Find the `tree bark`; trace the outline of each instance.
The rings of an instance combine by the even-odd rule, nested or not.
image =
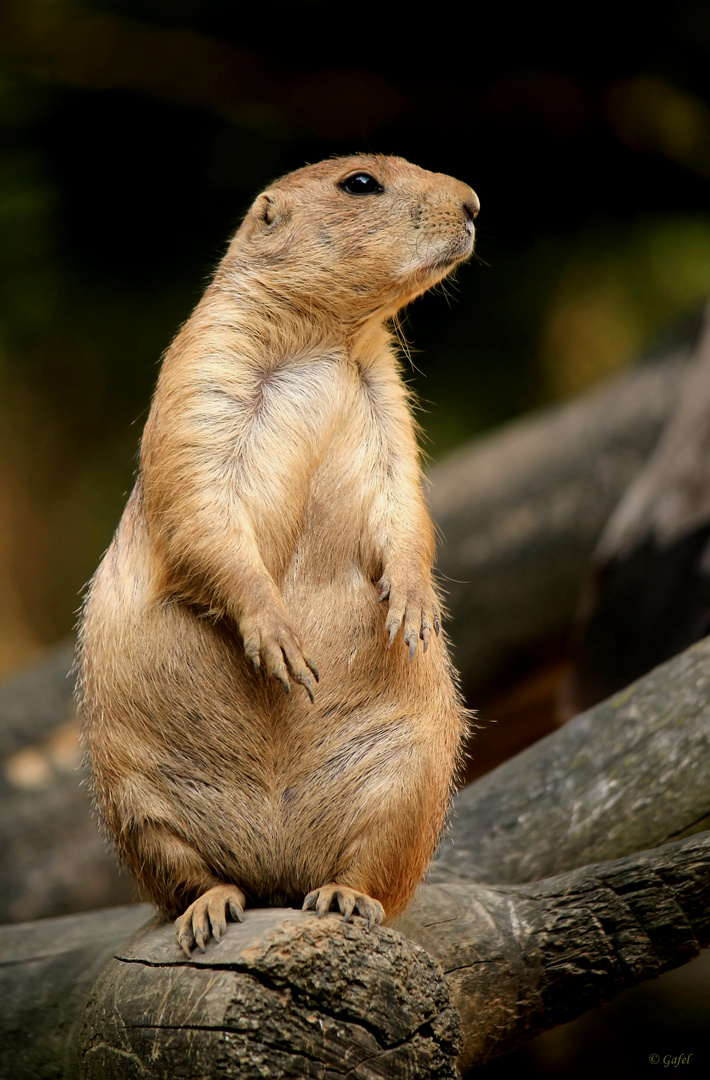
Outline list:
[[[453,1079],[457,1076],[455,1058],[461,1042],[461,1026],[445,980],[435,961],[422,949],[390,928],[367,930],[364,919],[345,924],[340,916],[273,909],[251,911],[242,924],[232,925],[219,945],[211,943],[188,963],[178,950],[172,926],[149,927],[137,934],[107,967],[92,995],[82,1042],[84,1077],[101,1080],[147,1076],[318,1078],[410,1076]]]
[[[368,930],[364,921],[277,908],[249,910],[243,924],[231,924],[224,939],[187,960],[175,942],[173,927],[151,920],[121,946],[116,941],[146,910],[133,908],[2,929],[0,939],[12,961],[0,968],[4,1007],[0,1019],[4,1032],[0,1077],[42,1079],[145,1080],[149,1078],[302,1078],[374,1080],[389,1077],[449,1080],[470,1069],[634,985],[691,959],[710,939],[710,833],[652,851],[553,877],[537,884],[493,888],[475,883],[422,887],[408,911],[391,926]],[[114,952],[85,1004],[91,979],[105,959],[108,947]],[[83,1020],[80,1048],[75,1040]]]
[[[457,1010],[463,1024],[463,1046],[457,1063],[463,1072],[618,994],[622,990],[690,960],[710,939],[710,833],[657,850],[559,875],[538,884],[495,889],[473,884],[423,887],[411,908],[391,926],[368,932],[362,919],[349,926],[334,914],[320,921],[313,913],[255,911],[222,942],[186,964],[175,943],[171,927],[144,930],[119,951],[95,988],[83,1038],[85,1076],[93,1079],[173,1075],[187,1057],[193,1074],[220,1077],[359,1077],[455,1077],[454,1058],[461,1045]],[[155,1071],[125,1071],[129,1061]]]
[[[620,693],[581,715],[457,794],[451,828],[433,868],[430,880],[439,883],[459,880],[504,883],[528,881],[661,844],[710,827],[710,638],[706,638],[679,656],[662,665]]]
[[[495,888],[464,883],[424,887],[395,924],[398,930],[423,946],[441,965],[463,1024],[464,1046],[458,1062],[463,1072],[512,1049],[536,1035],[584,1013],[630,987],[689,961],[710,942],[710,832],[664,847],[554,876],[538,883]]]
[[[453,837],[434,870],[450,883],[423,887],[406,913],[391,926],[368,932],[362,922],[281,910],[248,910],[244,925],[231,925],[226,939],[187,961],[174,942],[172,927],[150,925],[120,949],[112,915],[94,915],[0,930],[0,946],[11,965],[2,969],[2,998],[12,1003],[0,1020],[11,1025],[9,1045],[22,1055],[22,1030],[37,1032],[31,1073],[12,1063],[11,1080],[37,1074],[37,1060],[67,1058],[87,990],[108,947],[114,956],[95,987],[88,1010],[81,1059],[38,1075],[106,1077],[213,1076],[387,1077],[452,1077],[459,1044],[457,1009],[463,1019],[463,1067],[487,1059],[647,978],[686,961],[708,941],[710,836],[706,833],[614,861],[574,868],[692,831],[708,818],[707,720],[710,679],[710,643],[707,639],[476,783],[457,797]],[[79,930],[86,917],[87,939]]]

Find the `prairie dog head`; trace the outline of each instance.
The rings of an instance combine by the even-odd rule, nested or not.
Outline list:
[[[479,209],[478,197],[469,186],[447,175],[429,172],[396,157],[359,155],[309,165],[280,179],[258,196],[233,241],[228,254],[271,290],[307,311],[327,310],[344,322],[359,324],[374,317],[386,318],[447,275],[455,265],[471,255],[474,245],[474,221]]]

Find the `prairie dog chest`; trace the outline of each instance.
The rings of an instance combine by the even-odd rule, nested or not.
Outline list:
[[[261,435],[253,453],[255,488],[253,495],[254,517],[262,529],[270,533],[281,552],[280,564],[285,569],[297,560],[303,570],[309,561],[324,571],[360,560],[370,545],[368,536],[374,503],[386,496],[387,485],[407,482],[397,461],[416,454],[405,392],[390,355],[366,367],[341,356],[285,366],[273,373],[262,389]]]

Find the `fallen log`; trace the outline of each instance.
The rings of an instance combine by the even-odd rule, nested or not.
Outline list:
[[[431,881],[439,883],[459,880],[510,883],[534,880],[601,860],[618,857],[710,828],[710,637],[681,653],[618,694],[577,717],[460,792],[456,797],[451,828],[432,870]]]
[[[532,884],[493,888],[463,883],[422,888],[406,912],[395,923],[398,930],[419,943],[439,962],[446,976],[453,1002],[462,1017],[464,1044],[458,1062],[463,1071],[509,1051],[538,1034],[577,1017],[628,988],[689,961],[710,942],[710,833],[706,832],[688,839],[613,861],[588,866]]]
[[[79,1042],[87,999],[95,982],[116,950],[151,915],[150,905],[134,905],[96,912],[48,919],[12,926],[0,926],[0,1070],[1,1080],[66,1080],[80,1076]]]
[[[9,1006],[2,1016],[4,1051],[0,1076],[15,1080],[41,1076],[46,1080],[133,1080],[162,1077],[264,1078],[413,1078],[449,1080],[470,1069],[639,982],[688,961],[710,940],[710,833],[658,849],[554,877],[535,885],[492,888],[476,884],[423,887],[408,911],[391,926],[367,930],[367,922],[286,909],[251,909],[242,924],[231,924],[225,937],[187,960],[176,943],[172,926],[149,921],[126,943],[117,947],[86,1002],[89,980],[105,957],[106,945],[145,911],[133,908],[0,929],[0,947],[12,960],[0,966],[0,988]]]
[[[603,699],[710,631],[710,311],[708,307],[703,331],[680,382],[676,402],[654,453],[623,496],[602,533],[584,582],[576,631],[575,665],[565,693],[565,709],[569,715]]]

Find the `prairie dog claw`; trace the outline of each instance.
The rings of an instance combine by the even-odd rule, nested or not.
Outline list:
[[[280,682],[286,694],[291,692],[291,680],[304,687],[312,703],[315,699],[315,683],[319,683],[320,675],[314,662],[304,656],[301,644],[287,617],[277,611],[272,613],[267,612],[262,619],[245,619],[240,626],[246,655],[251,661],[256,672],[264,668],[266,672]]]
[[[335,901],[345,921],[349,921],[354,911],[368,920],[368,928],[372,929],[374,925],[381,923],[384,917],[384,910],[380,902],[349,887],[333,883],[321,887],[309,893],[304,901],[302,910],[315,910],[320,918],[330,910]]]
[[[440,630],[440,616],[438,604],[434,592],[429,584],[417,586],[396,586],[384,575],[377,583],[379,603],[389,599],[389,608],[385,628],[388,637],[387,648],[391,648],[400,630],[402,630],[403,640],[408,649],[410,662],[414,659],[419,640],[423,641],[423,651],[426,652],[430,643],[432,628],[438,637]]]
[[[243,921],[243,911],[246,901],[244,893],[237,885],[224,885],[214,887],[208,890],[188,907],[186,911],[174,922],[177,942],[188,959],[195,944],[203,952],[211,935],[217,943],[226,932],[227,911],[234,921]]]

